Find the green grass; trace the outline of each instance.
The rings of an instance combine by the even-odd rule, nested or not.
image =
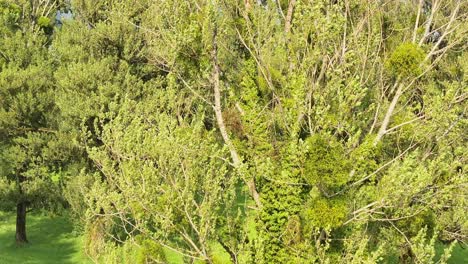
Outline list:
[[[456,244],[451,254],[451,256],[448,261],[448,264],[461,264],[468,263],[468,248],[464,247],[463,248],[460,244]],[[447,245],[445,245],[441,243],[437,243],[435,246],[436,250],[436,259],[439,259]]]
[[[83,264],[93,263],[82,253],[82,238],[73,234],[73,227],[66,217],[60,216],[44,216],[36,214],[29,214],[27,218],[27,235],[30,243],[26,245],[18,247],[14,241],[15,235],[15,214],[8,214],[0,212],[0,264]]]
[[[468,248],[463,247],[459,244],[456,244],[451,253],[451,257],[448,259],[447,264],[463,264],[468,263]],[[442,255],[444,251],[444,249],[448,247],[448,245],[440,242],[436,242],[435,246],[436,252],[435,260],[434,263],[435,263],[439,260]],[[397,264],[401,263],[398,260],[398,256],[394,255],[390,255],[392,256],[388,256],[380,263],[385,264]]]

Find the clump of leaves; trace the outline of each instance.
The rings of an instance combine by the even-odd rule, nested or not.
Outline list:
[[[11,3],[9,3],[2,1],[0,3],[0,20],[6,24],[3,25],[8,26],[12,26],[17,25],[18,21],[21,16],[21,9],[18,5]]]
[[[334,137],[317,134],[307,139],[306,143],[308,148],[307,157],[305,164],[304,178],[309,185],[318,185],[323,188],[332,189],[342,186],[347,182],[350,169],[350,162],[346,157],[344,148]]]
[[[396,48],[391,54],[386,63],[386,67],[392,76],[405,78],[407,77],[416,76],[422,73],[422,69],[421,65],[424,60],[425,56],[424,51],[418,46],[412,43],[403,43],[396,47]]]
[[[50,18],[43,16],[42,16],[38,18],[37,23],[41,30],[48,35],[51,35],[53,32],[53,24]]]
[[[144,239],[141,243],[141,247],[138,253],[137,258],[137,263],[154,263],[165,262],[167,261],[162,247],[157,243],[154,241],[150,239]]]
[[[326,199],[322,197],[317,198],[313,198],[308,201],[305,209],[302,213],[302,217],[304,218],[306,225],[306,233],[309,233],[314,227],[327,228],[335,228],[341,226],[348,212],[346,204],[342,199],[334,198],[336,199]]]
[[[42,17],[39,17],[37,23],[39,26],[39,27],[43,28],[47,28],[51,27],[52,24],[50,18],[44,16],[40,16]]]

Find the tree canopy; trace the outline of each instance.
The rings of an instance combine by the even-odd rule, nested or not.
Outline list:
[[[175,254],[185,263],[392,263],[446,263],[456,243],[466,244],[468,225],[466,210],[467,131],[468,3],[460,0],[405,1],[323,0],[255,1],[251,0],[135,1],[43,1],[1,0],[0,5],[1,33],[0,55],[0,205],[6,209],[17,208],[19,218],[29,208],[67,208],[76,218],[76,224],[87,237],[86,252],[98,263],[166,263]],[[444,253],[436,254],[436,243],[447,245]],[[16,241],[27,242],[25,235]]]

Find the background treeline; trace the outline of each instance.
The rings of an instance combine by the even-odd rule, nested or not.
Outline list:
[[[415,263],[445,263],[454,245],[465,243],[468,235],[467,206],[467,132],[468,42],[468,2],[460,0],[280,0],[272,1],[236,0],[182,0],[162,1],[140,0],[0,0],[0,203],[3,210],[17,210],[17,243],[27,242],[24,220],[29,209],[70,210],[78,230],[86,234],[86,253],[99,263],[164,263],[175,260],[187,263]],[[443,242],[447,250],[436,256],[435,246]],[[57,15],[57,10],[73,15],[66,20]]]

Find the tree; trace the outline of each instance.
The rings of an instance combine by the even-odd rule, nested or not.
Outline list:
[[[48,59],[47,44],[50,38],[43,29],[43,25],[37,23],[36,12],[50,8],[35,2],[20,2],[16,4],[11,1],[0,2],[2,24],[1,29],[3,40],[0,46],[1,61],[0,72],[0,134],[2,139],[0,156],[1,178],[2,186],[8,187],[2,193],[1,199],[3,207],[10,209],[16,207],[17,216],[16,225],[16,242],[19,244],[28,242],[26,231],[26,215],[30,208],[46,207],[51,208],[63,202],[60,193],[60,185],[62,173],[67,163],[67,149],[71,146],[65,134],[58,130],[57,111],[54,100],[55,93],[54,89],[53,66]]]
[[[38,48],[42,57],[17,67],[25,71],[17,76],[2,69],[4,79],[15,79],[27,84],[39,75],[22,80],[36,65],[54,65],[53,72],[44,73],[43,97],[37,96],[35,116],[19,116],[12,110],[4,111],[3,131],[11,131],[19,120],[34,120],[33,133],[9,135],[1,150],[41,157],[41,163],[19,159],[16,171],[24,177],[40,170],[42,177],[53,171],[50,142],[65,132],[79,150],[80,162],[73,161],[82,170],[67,184],[67,198],[75,213],[80,216],[88,234],[98,233],[104,246],[89,243],[96,248],[96,259],[112,241],[120,248],[139,247],[141,261],[164,261],[164,250],[176,251],[188,261],[198,259],[211,263],[219,258],[216,248],[221,247],[234,263],[304,263],[317,261],[336,263],[373,263],[396,257],[403,262],[429,262],[434,259],[434,243],[466,240],[465,200],[460,198],[463,193],[465,164],[466,34],[467,5],[461,1],[393,1],[236,1],[99,1],[94,5],[82,0],[73,2],[74,21],[66,23],[47,40],[47,30],[33,31],[36,39],[51,43],[48,49]],[[56,105],[60,114],[55,117],[43,114],[49,105]],[[22,97],[5,95],[2,99],[8,105]],[[8,69],[12,63],[5,54],[2,64]],[[54,101],[46,93],[54,90]],[[37,147],[22,150],[24,145]]]

